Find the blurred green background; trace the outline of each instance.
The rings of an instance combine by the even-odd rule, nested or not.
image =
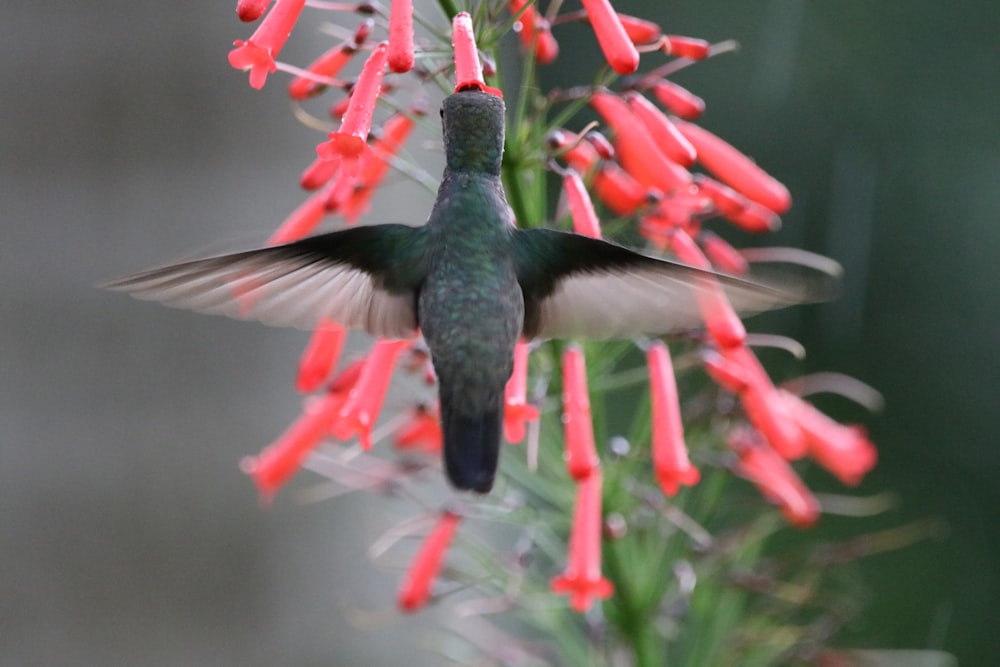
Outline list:
[[[225,61],[229,40],[249,33],[234,19],[232,2],[17,3],[3,11],[0,110],[0,317],[0,665],[328,665],[438,662],[432,654],[415,650],[433,617],[416,624],[389,611],[398,568],[369,563],[364,549],[393,518],[363,497],[303,507],[285,499],[269,512],[258,511],[254,490],[235,463],[274,438],[299,410],[291,378],[305,335],[170,311],[94,290],[93,283],[245,232],[266,231],[301,199],[294,180],[312,153],[316,135],[290,120],[279,77],[259,95]],[[871,613],[850,629],[855,645],[942,648],[958,655],[964,667],[996,665],[994,625],[1000,614],[1000,354],[1000,283],[992,276],[1000,250],[1000,86],[1000,6],[995,2],[732,0],[617,5],[620,10],[657,18],[669,32],[741,42],[743,50],[689,70],[676,77],[709,102],[704,124],[751,154],[790,187],[796,202],[777,241],[831,254],[848,270],[841,301],[802,312],[797,330],[810,351],[808,367],[850,372],[885,392],[887,410],[868,422],[882,459],[859,493],[893,490],[901,501],[884,526],[932,515],[947,520],[949,537],[867,560],[862,571],[871,588]],[[411,220],[427,196],[400,183],[372,219]],[[288,60],[303,63],[324,41],[306,24],[290,41]],[[576,61],[595,56],[592,42],[562,43]],[[838,404],[847,420],[862,417]]]

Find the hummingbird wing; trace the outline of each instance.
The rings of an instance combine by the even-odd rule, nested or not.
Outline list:
[[[416,328],[416,290],[426,275],[425,257],[426,235],[423,228],[389,224],[357,227],[316,236],[288,244],[155,268],[108,282],[103,287],[128,293],[139,299],[160,301],[166,305],[241,319],[254,319],[270,325],[312,329],[323,316],[348,327],[362,328],[374,335],[395,338],[411,336]]]
[[[698,302],[698,292],[714,282],[721,284],[737,313],[751,314],[799,303],[827,300],[835,290],[836,276],[817,270],[802,270],[793,277],[776,275],[763,282],[715,273],[667,260],[646,256],[615,244],[575,234],[546,229],[520,230],[514,239],[516,270],[525,300],[525,337],[605,339],[664,334],[698,326],[703,322]]]

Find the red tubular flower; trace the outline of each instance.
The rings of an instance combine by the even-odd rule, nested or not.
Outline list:
[[[781,226],[781,220],[772,210],[754,201],[747,199],[741,211],[725,217],[746,232],[760,233],[777,231]]]
[[[347,223],[354,223],[362,215],[367,212],[372,197],[384,178],[390,167],[390,162],[398,153],[413,129],[413,118],[403,113],[396,113],[383,124],[381,135],[372,142],[373,156],[363,161],[358,176],[357,181],[345,200],[338,202],[338,208],[343,214]],[[413,115],[422,115],[422,111],[411,109]]]
[[[358,376],[355,365],[349,367],[342,372],[323,396],[307,398],[302,415],[274,442],[255,457],[246,457],[241,463],[241,469],[253,479],[263,502],[269,502],[280,488],[298,471],[306,457],[328,434]]]
[[[703,99],[695,95],[680,85],[664,79],[657,82],[653,87],[653,92],[658,101],[672,113],[681,118],[688,120],[696,119],[704,112],[705,104]]]
[[[339,412],[337,422],[333,428],[333,435],[342,441],[348,439],[357,433],[362,447],[366,451],[372,449],[371,433],[383,403],[398,355],[412,343],[407,340],[389,340],[381,339],[376,343],[363,366],[357,384],[353,387],[347,400]]]
[[[668,348],[661,342],[654,342],[647,351],[647,363],[650,375],[652,422],[652,455],[655,474],[662,490],[668,496],[673,496],[679,491],[679,485],[692,486],[700,480],[700,472],[690,463],[684,439],[679,401],[675,378]]]
[[[501,97],[503,93],[499,89],[487,86],[484,79],[483,70],[475,40],[471,16],[466,12],[461,12],[454,17],[452,37],[453,41],[456,82],[455,92],[470,89],[474,89]]]
[[[505,387],[504,432],[505,439],[511,444],[523,441],[526,434],[525,422],[537,420],[539,416],[539,410],[526,402],[529,344],[522,340],[516,344],[514,354],[514,365],[512,374]]]
[[[737,275],[745,275],[749,269],[749,263],[733,246],[717,235],[711,232],[705,231],[700,235],[699,239],[706,255],[713,265],[721,271]]]
[[[755,484],[765,497],[778,504],[785,518],[794,526],[804,528],[813,525],[818,519],[820,511],[819,503],[784,459],[771,449],[765,445],[754,442],[752,437],[744,437],[746,434],[734,434],[730,439],[729,445],[738,453],[740,459],[736,469],[737,473]]]
[[[740,193],[780,215],[791,207],[791,197],[786,187],[768,174],[748,157],[737,149],[714,134],[694,124],[677,120],[677,127],[696,149],[698,156],[698,161],[718,178]]]
[[[570,476],[579,481],[587,479],[599,469],[600,462],[597,455],[593,434],[584,356],[580,347],[571,344],[563,353],[563,414],[562,418],[566,445],[566,465]]]
[[[254,22],[262,16],[270,4],[270,0],[238,0],[237,5],[237,13],[240,20],[244,22]]]
[[[612,594],[613,586],[601,573],[601,539],[602,517],[601,511],[602,475],[598,468],[586,479],[578,483],[572,530],[570,535],[567,567],[563,574],[554,578],[551,583],[551,589],[557,593],[567,593],[570,597],[570,606],[576,611],[582,613],[590,608],[595,598],[604,600]]]
[[[439,453],[443,446],[443,434],[437,410],[419,404],[413,411],[411,419],[394,434],[394,444],[399,449],[416,449],[429,454]]]
[[[637,70],[639,62],[639,54],[629,37],[619,17],[615,12],[608,0],[581,0],[606,60],[614,71],[622,75],[632,74]]]
[[[773,449],[786,459],[792,460],[804,456],[807,451],[807,443],[801,429],[793,418],[787,406],[756,357],[751,350],[742,345],[722,349],[721,352],[726,359],[741,369],[746,379],[746,385],[739,395],[749,421],[767,440]]]
[[[713,381],[725,390],[734,394],[738,394],[745,390],[749,382],[748,375],[740,366],[724,357],[714,349],[706,349],[700,354],[706,371]]]
[[[541,64],[549,64],[558,56],[558,45],[551,33],[550,27],[544,17],[539,14],[534,4],[528,4],[527,0],[509,0],[508,4],[511,15],[520,16],[513,28],[517,32],[522,45],[526,49],[534,49],[536,61]]]
[[[317,156],[307,168],[302,173],[300,177],[300,186],[306,190],[317,190],[330,181],[338,171],[340,166],[340,160],[326,160]]]
[[[407,72],[413,67],[414,57],[413,0],[392,0],[389,19],[389,47],[388,62],[390,70],[397,73]]]
[[[628,216],[634,214],[643,206],[649,203],[656,198],[656,194],[641,184],[625,171],[613,163],[607,163],[595,174],[593,185],[595,192],[602,203],[619,216]]]
[[[693,181],[691,174],[681,166],[671,161],[659,150],[649,150],[654,143],[649,133],[624,101],[617,96],[605,91],[596,91],[591,99],[591,104],[612,128],[615,133],[615,148],[621,165],[628,173],[645,186],[657,189],[665,193],[690,186]]]
[[[701,312],[709,334],[716,343],[724,348],[741,346],[746,338],[746,331],[740,319],[733,309],[719,282],[707,274],[699,286],[696,294]],[[676,230],[671,239],[672,248],[681,261],[697,268],[710,269],[711,265],[689,235],[682,230]]]
[[[700,60],[710,55],[711,46],[709,42],[701,39],[674,35],[669,35],[664,38],[663,43],[663,50],[668,54],[677,57],[687,58],[693,60]]]
[[[400,609],[406,612],[415,612],[426,604],[430,596],[430,589],[441,568],[444,556],[456,532],[461,516],[445,510],[440,516],[437,523],[417,553],[399,588],[397,602]]]
[[[289,36],[305,4],[305,0],[276,0],[274,6],[251,37],[245,41],[237,39],[234,43],[235,48],[227,55],[231,66],[237,69],[250,71],[249,83],[254,89],[260,89],[265,85],[267,74],[277,71],[277,66],[274,59],[278,54]]]
[[[307,393],[317,390],[323,382],[327,378],[339,359],[347,334],[347,329],[336,322],[325,317],[320,320],[309,341],[300,359],[296,386],[299,391]]]
[[[303,238],[313,231],[327,211],[326,208],[327,192],[321,191],[310,196],[290,214],[285,219],[267,241],[267,245],[278,245],[294,241]]]
[[[348,174],[355,173],[362,153],[369,154],[371,150],[366,141],[370,129],[375,106],[380,90],[388,55],[388,43],[382,42],[374,48],[364,65],[350,97],[350,103],[345,113],[339,130],[330,134],[327,141],[317,146],[317,153],[321,158],[329,160],[339,157],[343,159],[343,166]]]
[[[651,44],[660,39],[662,33],[660,27],[656,24],[650,21],[632,16],[619,13],[617,15],[626,33],[631,41],[635,44]]]
[[[601,238],[600,224],[589,195],[579,174],[571,169],[565,171],[563,178],[563,185],[573,222],[574,231],[578,234],[595,238]]]
[[[627,97],[630,108],[649,133],[657,147],[671,160],[683,166],[688,167],[694,164],[696,157],[695,149],[670,120],[648,100],[639,93],[629,93]]]
[[[317,76],[334,78],[351,59],[363,42],[367,39],[374,24],[373,19],[366,19],[357,29],[352,39],[343,42],[333,47],[321,55],[308,66],[307,71]],[[289,86],[289,94],[292,99],[302,100],[315,96],[324,90],[328,85],[310,78],[299,76],[293,79]]]
[[[855,486],[861,482],[865,474],[873,468],[877,460],[877,450],[867,438],[864,428],[840,424],[797,396],[784,391],[779,392],[789,407],[791,414],[805,434],[809,445],[809,453],[812,458],[846,485]]]

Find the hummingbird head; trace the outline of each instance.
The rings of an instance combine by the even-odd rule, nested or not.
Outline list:
[[[502,98],[492,94],[473,90],[463,90],[446,97],[441,110],[443,133],[448,168],[453,171],[480,172],[497,175],[500,171],[504,140],[505,106]]]

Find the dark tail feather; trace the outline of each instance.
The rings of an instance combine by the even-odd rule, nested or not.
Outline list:
[[[442,419],[444,446],[444,460],[447,476],[453,486],[459,490],[470,490],[485,494],[491,490],[497,468],[502,424],[501,411],[494,410],[477,417],[469,417],[444,413]]]

